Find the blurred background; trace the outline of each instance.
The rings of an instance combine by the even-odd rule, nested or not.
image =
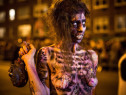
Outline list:
[[[8,75],[8,71],[10,64],[14,62],[12,61],[17,58],[15,58],[16,54],[18,51],[17,49],[23,41],[28,41],[32,43],[36,47],[37,51],[40,47],[50,45],[54,42],[54,37],[50,35],[50,34],[46,20],[44,17],[53,0],[0,0],[0,73],[1,71],[0,78],[0,95],[30,95],[28,84],[25,87],[21,88],[17,88],[12,85]],[[96,88],[96,95],[117,95],[118,89],[118,62],[120,58],[126,51],[126,0],[83,0],[81,1],[85,2],[91,13],[90,17],[86,19],[86,24],[87,28],[83,42],[84,43],[89,47],[93,49],[98,53],[99,57],[99,64],[97,72],[97,75],[99,82]]]

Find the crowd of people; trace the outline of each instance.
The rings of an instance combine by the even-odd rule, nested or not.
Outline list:
[[[105,41],[103,39],[99,39],[96,41],[92,40],[90,41],[90,45],[96,52],[97,50],[97,52],[99,56],[99,65],[101,65],[104,69],[111,70],[109,69],[113,70],[117,70],[118,68],[118,62],[121,56],[125,53],[126,49],[126,40],[122,40],[122,41],[118,39],[112,39]]]

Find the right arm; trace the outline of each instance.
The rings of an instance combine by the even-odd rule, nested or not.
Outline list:
[[[44,47],[42,48],[40,48],[37,53],[36,67],[39,78],[44,86],[46,87],[44,88],[49,88],[49,69],[47,63],[47,53],[48,49]],[[49,94],[49,91],[46,92]]]
[[[30,88],[33,95],[49,95],[50,94],[49,89],[46,85],[41,82],[38,75],[35,65],[34,57],[36,50],[32,44],[30,44],[30,49],[31,47],[30,51],[27,51],[27,47],[26,46],[22,46],[24,47],[20,49],[19,54],[24,56],[22,56],[22,59],[25,63],[28,74],[30,84]]]

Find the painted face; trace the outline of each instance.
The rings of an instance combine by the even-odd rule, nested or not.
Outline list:
[[[75,43],[80,43],[83,38],[86,28],[85,24],[86,20],[84,13],[77,13],[79,14],[75,14],[72,18],[71,20],[72,24],[71,31],[72,42]]]

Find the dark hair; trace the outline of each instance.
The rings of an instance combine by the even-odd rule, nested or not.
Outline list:
[[[71,41],[70,29],[71,25],[71,17],[78,13],[82,12],[86,15],[84,16],[89,16],[90,13],[88,9],[85,4],[86,3],[81,2],[81,0],[55,0],[50,8],[49,12],[48,10],[48,15],[49,23],[51,23],[51,30],[53,29],[56,35],[57,42],[58,41],[65,40],[65,42],[70,41]]]
[[[64,62],[66,66],[64,67],[64,71],[71,71],[69,67],[69,64],[73,63],[72,62],[72,56],[68,57],[65,56],[68,55],[72,55],[70,45],[72,40],[71,37],[71,28],[72,22],[71,24],[71,19],[74,15],[78,13],[82,13],[82,12],[86,15],[84,16],[89,16],[89,11],[86,6],[85,3],[84,3],[79,0],[57,0],[55,1],[54,1],[48,12],[48,19],[47,17],[49,24],[52,26],[49,26],[51,30],[51,32],[57,34],[55,35],[56,39],[56,44],[60,42],[61,41],[62,43],[59,48],[61,49],[61,53],[63,51],[62,55],[64,59],[65,62]],[[64,52],[65,51],[67,52]]]

